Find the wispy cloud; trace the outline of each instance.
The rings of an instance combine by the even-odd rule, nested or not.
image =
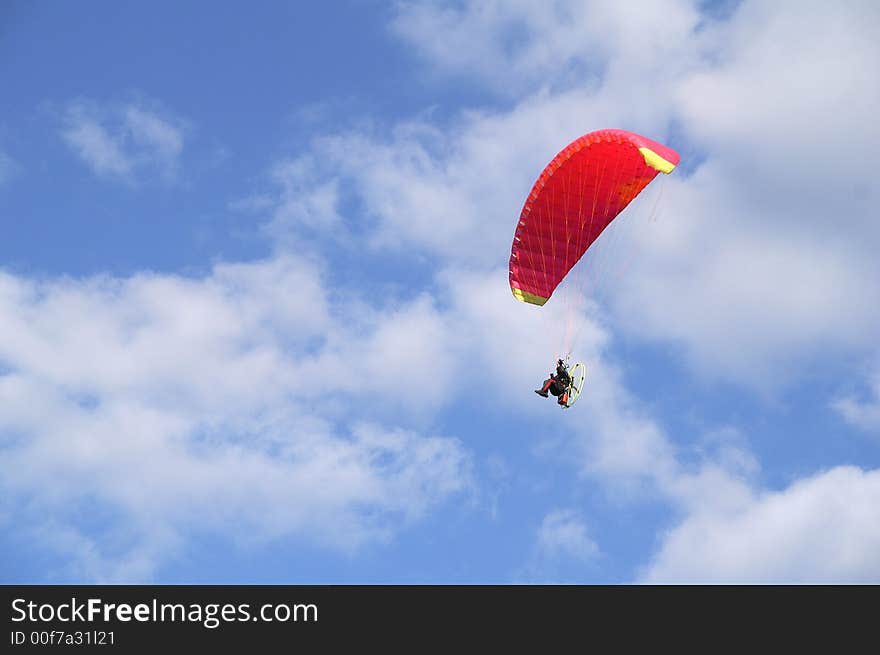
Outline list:
[[[80,100],[68,105],[63,117],[62,137],[71,149],[98,175],[132,183],[141,181],[156,173],[167,183],[176,178],[184,142],[184,126],[179,120],[161,115],[155,111],[136,104],[102,106],[92,101]]]
[[[586,525],[574,510],[568,509],[562,509],[551,512],[545,516],[538,531],[537,540],[537,547],[542,556],[552,558],[566,557],[582,561],[588,561],[596,556],[599,551],[598,546],[589,535]]]
[[[849,423],[865,431],[880,432],[880,372],[876,372],[870,380],[868,392],[863,397],[853,396],[846,396],[835,399],[832,403],[833,408]]]
[[[121,136],[114,136],[97,120],[89,115],[86,109],[81,105],[75,105],[68,109],[65,119],[65,126],[62,135],[70,147],[99,175],[113,175],[125,178],[129,175],[133,167],[133,159],[123,151]]]
[[[339,211],[340,197],[338,177],[324,174],[324,170],[313,157],[304,156],[297,159],[283,161],[276,165],[272,173],[272,179],[278,192],[278,202],[271,202],[273,209],[273,219],[269,229],[276,238],[283,240],[288,233],[298,234],[302,232],[332,233],[337,231],[341,236],[342,220]],[[259,204],[260,198],[255,198],[251,201]]]
[[[175,125],[154,113],[137,106],[130,105],[125,108],[124,115],[124,123],[134,143],[146,150],[153,152],[156,159],[162,161],[166,166],[176,161],[182,152],[183,146],[183,132],[181,127]]]
[[[562,583],[571,579],[571,571],[582,572],[576,579],[583,579],[583,571],[592,570],[601,553],[598,546],[591,536],[584,518],[574,508],[552,509],[543,518],[537,530],[532,548],[525,563],[514,574],[514,578],[517,582],[545,584]]]
[[[19,168],[19,166],[12,157],[0,150],[0,186],[8,182]]]

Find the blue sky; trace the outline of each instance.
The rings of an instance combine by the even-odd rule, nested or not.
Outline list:
[[[879,9],[872,3],[559,2],[261,4],[5,3],[0,15],[0,421],[0,579],[7,583],[473,583],[880,582],[880,290],[878,186],[870,165],[880,144]],[[583,133],[607,127],[630,128],[679,150],[683,164],[643,193],[588,254],[579,277],[541,310],[515,302],[507,285],[507,262],[516,218],[535,177],[558,150]],[[567,413],[532,394],[555,360],[564,293],[576,308],[579,328],[571,357],[588,362],[588,386],[577,405]]]

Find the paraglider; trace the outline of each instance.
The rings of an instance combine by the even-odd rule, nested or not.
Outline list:
[[[535,389],[536,394],[546,397],[550,394],[558,398],[557,403],[564,408],[570,408],[577,401],[584,386],[586,370],[585,364],[578,362],[569,370],[562,359],[558,359],[555,373],[551,373],[549,378],[544,381],[541,389]]]
[[[559,398],[558,404],[565,405],[568,400],[568,391],[571,384],[571,378],[565,364],[561,358],[557,362],[556,372],[551,374],[549,379],[545,380],[541,390],[535,390],[536,393],[544,397],[548,397],[548,392]]]
[[[509,284],[514,297],[522,302],[543,307],[566,276],[605,229],[659,173],[670,174],[681,159],[677,152],[646,137],[620,129],[604,129],[583,135],[561,150],[543,170],[525,201],[514,234],[509,263]],[[579,362],[571,371],[578,371],[581,386],[568,385],[566,401],[558,404],[570,408],[582,390],[585,366]]]

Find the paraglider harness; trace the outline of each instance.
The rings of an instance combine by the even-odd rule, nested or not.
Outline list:
[[[566,406],[570,393],[572,380],[565,364],[562,359],[558,359],[555,373],[551,373],[550,377],[546,380],[542,389],[542,395],[546,396],[548,392],[559,399],[558,403],[563,406]]]
[[[557,384],[557,388],[561,390],[561,393],[553,395],[562,395],[562,393],[570,391],[572,380],[566,365],[561,358],[557,361],[556,374],[550,376]]]
[[[582,362],[578,362],[569,370],[564,361],[558,358],[555,374],[551,374],[549,379],[545,381],[545,386],[535,392],[546,397],[548,392],[559,399],[558,403],[564,408],[570,408],[579,397],[584,386],[586,367]]]

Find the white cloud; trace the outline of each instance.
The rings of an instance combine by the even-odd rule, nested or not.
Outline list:
[[[837,6],[743,3],[730,23],[711,29],[714,53],[699,70],[678,79],[677,113],[686,137],[710,154],[707,162],[689,179],[672,176],[663,223],[639,238],[639,259],[615,295],[623,326],[647,339],[667,339],[684,345],[691,363],[702,373],[771,389],[834,353],[871,352],[880,323],[880,271],[873,254],[880,243],[880,230],[873,216],[880,188],[865,163],[880,144],[880,130],[874,117],[880,109],[880,81],[872,72],[880,52],[873,35],[880,24],[880,12],[864,3]],[[815,45],[803,52],[804,41]],[[802,52],[793,60],[788,53]]]
[[[803,183],[802,174],[812,180],[826,179],[818,191],[850,189],[850,174],[864,180],[870,176],[862,158],[871,154],[880,136],[880,128],[873,118],[880,107],[880,80],[872,73],[880,52],[880,46],[872,36],[880,24],[880,8],[872,3],[854,2],[831,6],[820,3],[782,3],[743,2],[730,21],[711,30],[713,57],[698,70],[680,80],[678,95],[681,113],[689,134],[712,147],[714,153],[736,162],[773,179],[752,191],[765,191],[759,195],[773,195],[779,181],[789,181],[802,190],[801,200],[812,199],[811,190]],[[827,198],[829,205],[840,198]]]
[[[638,253],[626,276],[615,280],[610,299],[623,328],[648,340],[665,340],[685,346],[685,354],[695,370],[710,377],[731,379],[762,390],[774,389],[832,353],[868,351],[874,347],[873,335],[880,329],[880,312],[864,298],[880,297],[880,270],[863,246],[873,240],[870,231],[826,236],[806,223],[815,217],[798,211],[804,223],[797,227],[789,209],[766,213],[759,203],[740,201],[728,187],[736,182],[710,163],[685,183],[669,180],[664,219],[632,234],[631,245]]]
[[[0,364],[7,373],[0,378],[0,432],[9,435],[3,455],[9,464],[0,480],[11,517],[18,497],[31,496],[30,530],[60,535],[54,545],[75,561],[75,575],[118,581],[149,579],[158,566],[185,552],[192,529],[245,541],[278,538],[309,539],[339,550],[392,538],[405,525],[471,484],[469,451],[456,440],[384,425],[421,420],[466,394],[478,397],[487,411],[536,418],[560,410],[530,394],[553,362],[546,361],[555,337],[547,328],[557,318],[515,301],[506,286],[504,268],[487,275],[450,269],[439,278],[442,304],[426,293],[404,302],[390,298],[379,304],[326,295],[320,266],[303,258],[283,257],[254,264],[220,264],[204,279],[154,275],[31,282],[9,275],[0,276]],[[665,438],[624,389],[615,368],[603,361],[608,335],[587,318],[576,347],[591,363],[589,387],[574,425],[590,474],[642,491],[664,485],[677,467]],[[541,531],[541,561],[563,556],[583,560],[591,543],[581,519],[554,513]],[[83,504],[114,518],[113,541],[106,542],[85,529],[70,509]]]
[[[166,116],[162,116],[154,110],[131,103],[126,105],[102,107],[93,102],[80,100],[69,104],[64,114],[61,135],[70,148],[89,166],[96,175],[132,182],[138,182],[155,173],[168,183],[176,178],[184,143],[184,126],[179,120]]]
[[[281,258],[252,264],[219,265],[204,279],[142,274],[129,278],[29,281],[7,274],[0,275],[0,430],[4,462],[1,483],[5,518],[41,535],[73,561],[76,577],[97,575],[117,582],[150,579],[158,567],[185,552],[191,532],[213,533],[234,541],[288,538],[313,541],[338,550],[354,550],[366,543],[390,539],[404,526],[470,484],[470,456],[458,440],[380,424],[366,411],[351,412],[339,393],[348,394],[355,407],[364,407],[364,398],[395,397],[401,386],[388,353],[388,338],[411,359],[435,345],[432,308],[420,299],[384,320],[369,307],[361,323],[361,305],[329,301],[317,267],[303,259]],[[373,348],[378,355],[355,369],[315,367],[315,362],[349,362],[348,349],[369,353]],[[100,516],[112,517],[113,534],[102,540]],[[405,342],[408,326],[426,341]],[[362,376],[363,389],[349,385],[352,374]],[[424,407],[436,402],[431,394],[424,394]],[[422,405],[418,396],[407,403],[416,409]]]
[[[771,492],[748,498],[724,511],[696,511],[666,535],[659,552],[639,580],[649,583],[876,583],[880,576],[880,471],[866,471],[853,467],[839,467],[796,482],[781,492]]]

